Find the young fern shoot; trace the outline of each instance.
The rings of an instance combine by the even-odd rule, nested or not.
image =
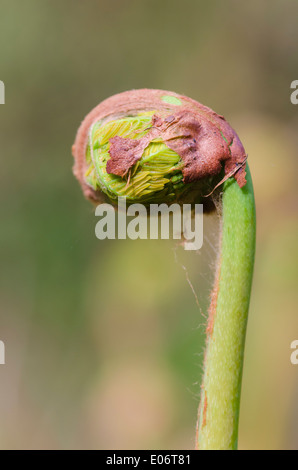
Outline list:
[[[111,97],[101,103],[88,114],[80,126],[73,146],[74,172],[82,187],[85,196],[96,204],[107,201],[116,205],[118,198],[125,198],[127,204],[141,203],[147,207],[152,203],[204,203],[215,189],[222,192],[222,217],[221,246],[214,289],[212,295],[207,330],[207,338],[202,389],[198,420],[196,445],[198,449],[235,449],[237,445],[238,424],[245,337],[253,268],[255,240],[255,214],[253,190],[245,152],[237,135],[224,118],[205,106],[187,97],[169,91],[144,89],[125,92]]]

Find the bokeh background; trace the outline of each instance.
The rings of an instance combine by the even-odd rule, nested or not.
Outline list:
[[[94,210],[84,198],[72,173],[71,147],[78,125],[87,112],[107,96],[132,88],[162,88],[186,94],[224,114],[239,134],[247,150],[255,187],[258,222],[256,265],[248,330],[241,409],[239,443],[242,449],[298,449],[298,367],[290,363],[291,341],[298,339],[297,160],[298,138],[298,107],[290,103],[290,83],[298,77],[298,5],[296,0],[205,1],[191,0],[87,0],[0,0],[0,78],[6,84],[6,104],[0,106],[1,204],[1,241],[0,338],[6,345],[6,365],[0,365],[0,448],[7,449],[193,449],[199,394],[207,308],[217,244],[217,217],[206,216],[204,247],[197,253],[185,252],[171,241],[100,241],[96,239]]]

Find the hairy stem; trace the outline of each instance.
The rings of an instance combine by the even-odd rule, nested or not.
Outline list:
[[[237,449],[240,397],[246,329],[250,297],[254,261],[255,243],[255,209],[253,189],[250,173],[247,164],[247,183],[241,190],[235,180],[231,178],[225,182],[222,199],[222,224],[220,253],[218,261],[217,273],[209,310],[209,317],[207,329],[207,341],[204,364],[204,371],[198,420],[197,448],[201,450],[207,449],[228,450]]]

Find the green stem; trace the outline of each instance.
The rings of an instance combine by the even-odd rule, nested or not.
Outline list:
[[[207,449],[228,450],[237,449],[240,397],[246,329],[250,297],[254,261],[255,243],[255,209],[253,188],[248,165],[246,165],[247,175],[247,183],[241,190],[234,178],[225,181],[222,200],[222,221],[221,246],[215,284],[211,298],[207,331],[207,341],[204,365],[204,372],[198,421],[197,447],[201,450]]]

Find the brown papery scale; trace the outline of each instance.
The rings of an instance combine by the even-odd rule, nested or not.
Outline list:
[[[96,190],[86,183],[85,174],[87,169],[86,154],[90,130],[93,124],[100,121],[106,122],[136,115],[141,112],[153,112],[152,118],[146,134],[139,138],[132,139],[114,135],[109,142],[109,159],[106,166],[106,172],[124,178],[128,175],[130,169],[140,160],[145,149],[154,139],[161,139],[167,147],[174,151],[181,157],[183,164],[182,172],[184,184],[193,183],[208,178],[212,178],[218,183],[222,170],[224,170],[224,179],[233,176],[241,188],[246,184],[245,171],[246,154],[239,137],[223,116],[219,115],[209,108],[188,97],[164,90],[141,89],[124,92],[113,96],[103,101],[86,116],[78,130],[72,150],[75,161],[73,170],[82,187],[84,193],[87,198],[95,202],[102,202],[101,191]]]

